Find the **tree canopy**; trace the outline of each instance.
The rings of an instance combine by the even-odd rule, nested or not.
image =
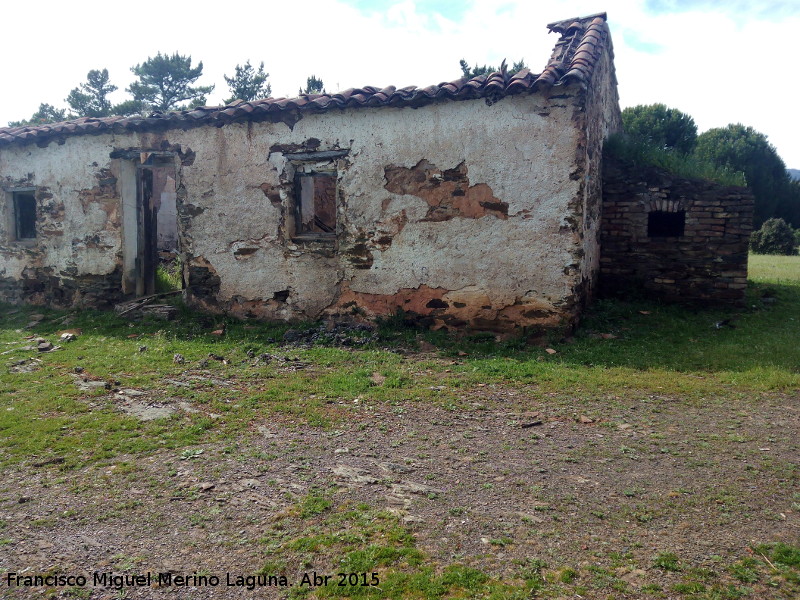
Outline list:
[[[301,86],[298,94],[318,94],[325,93],[323,81],[315,76],[316,75],[312,75],[307,78],[307,84],[304,90]]]
[[[501,69],[485,64],[480,67],[477,63],[471,68],[465,59],[461,59],[459,63],[462,73],[462,77],[467,78],[471,78],[499,71]],[[514,63],[508,71],[509,75],[513,75],[523,69],[528,68],[523,59],[521,59]]]
[[[192,56],[182,56],[176,52],[172,56],[159,53],[154,57],[149,57],[146,61],[131,68],[132,72],[138,77],[138,81],[133,82],[127,89],[136,101],[144,103],[156,110],[165,111],[180,109],[204,104],[206,96],[214,89],[214,85],[192,87],[202,74],[203,66],[202,61],[192,68]],[[188,105],[179,104],[188,101]]]
[[[248,59],[244,66],[236,64],[234,76],[223,75],[232,95],[224,102],[228,104],[237,100],[249,101],[262,98],[268,98],[271,94],[271,86],[267,81],[270,73],[265,73],[263,60],[256,71]]]
[[[693,150],[697,141],[697,127],[692,117],[676,109],[670,108],[663,104],[652,104],[625,108],[622,112],[623,128],[627,134],[663,149],[674,150],[687,154]]]
[[[750,240],[750,248],[754,253],[763,254],[791,255],[795,253],[795,237],[792,229],[782,218],[772,218],[765,221],[760,229],[752,233]]]
[[[63,121],[68,118],[66,109],[56,109],[53,105],[45,103],[41,103],[38,110],[34,112],[30,119],[17,121],[10,121],[8,124],[9,127],[36,126]]]
[[[119,88],[109,83],[109,74],[107,69],[100,70],[90,70],[87,75],[87,82],[82,84],[71,91],[65,100],[77,117],[103,117],[113,114],[113,107],[107,96]]]
[[[696,154],[700,159],[709,160],[720,166],[744,172],[748,187],[752,190],[755,197],[755,226],[758,227],[768,219],[778,214],[793,212],[795,208],[793,194],[789,176],[784,163],[764,134],[741,124],[732,124],[725,127],[708,130],[697,138]]]

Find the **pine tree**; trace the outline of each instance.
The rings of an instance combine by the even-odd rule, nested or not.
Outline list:
[[[271,86],[267,81],[270,73],[265,73],[263,60],[256,71],[248,59],[244,66],[236,64],[234,76],[230,77],[226,75],[224,77],[232,95],[232,96],[224,102],[228,104],[236,100],[250,101],[263,98],[268,98],[271,94]]]
[[[117,90],[117,86],[110,84],[108,70],[90,70],[87,75],[87,82],[73,89],[65,100],[78,117],[104,117],[113,113],[113,106],[106,96]]]
[[[134,82],[126,89],[132,94],[134,101],[142,102],[156,110],[164,111],[180,109],[204,104],[206,95],[213,90],[215,86],[192,86],[202,74],[203,66],[202,60],[195,68],[191,66],[192,60],[191,56],[181,56],[177,52],[170,56],[159,52],[156,57],[149,57],[148,60],[130,69],[139,78]],[[188,101],[188,105],[179,104]]]

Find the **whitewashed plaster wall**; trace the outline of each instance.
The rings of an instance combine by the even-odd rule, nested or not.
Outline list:
[[[583,278],[594,276],[582,265],[584,207],[580,153],[580,94],[560,88],[557,98],[540,94],[509,96],[490,106],[482,100],[444,102],[416,108],[371,108],[306,114],[291,128],[283,123],[243,123],[150,133],[67,137],[61,145],[8,147],[0,150],[0,177],[6,187],[26,182],[37,187],[40,202],[58,205],[46,227],[63,233],[41,235],[34,249],[15,246],[0,230],[0,280],[20,279],[26,267],[43,268],[62,278],[88,275],[119,277],[123,256],[119,192],[100,184],[119,177],[123,160],[108,158],[113,150],[178,148],[194,160],[184,160],[178,170],[178,208],[189,300],[202,307],[244,316],[310,320],[329,314],[386,314],[399,308],[426,316],[433,326],[495,328],[535,325],[551,326],[574,318],[575,295]],[[295,242],[286,224],[293,199],[285,154],[290,149],[349,150],[338,162],[339,210],[335,245]],[[445,206],[445,216],[431,216],[437,206]]]

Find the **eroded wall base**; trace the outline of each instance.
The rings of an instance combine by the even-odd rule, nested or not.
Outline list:
[[[0,301],[16,304],[26,303],[36,305],[44,305],[58,308],[89,307],[109,309],[124,298],[121,286],[121,267],[107,275],[90,275],[56,274],[52,268],[25,268],[20,279],[8,277],[0,277]]]

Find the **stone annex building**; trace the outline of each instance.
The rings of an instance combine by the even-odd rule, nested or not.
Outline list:
[[[0,300],[66,306],[108,306],[123,299],[152,293],[159,257],[180,255],[187,303],[201,309],[244,317],[303,320],[350,315],[379,316],[402,310],[435,327],[503,330],[571,325],[597,290],[601,269],[616,289],[635,286],[678,299],[741,300],[745,281],[749,195],[729,188],[723,198],[713,189],[656,175],[656,182],[616,170],[607,219],[603,219],[603,142],[621,127],[611,39],[605,13],[548,25],[560,37],[542,73],[503,71],[423,88],[367,88],[287,99],[268,99],[138,117],[83,118],[51,125],[0,129]],[[601,252],[601,237],[611,252]]]

